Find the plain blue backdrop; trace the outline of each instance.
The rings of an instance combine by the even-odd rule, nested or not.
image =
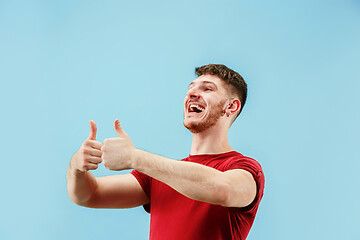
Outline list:
[[[360,137],[360,72],[360,2],[356,0],[252,1],[216,0],[200,1],[12,1],[0,0],[0,17],[1,143],[2,155],[0,175],[0,239],[147,239],[149,231],[149,215],[141,208],[122,210],[98,210],[82,208],[71,202],[66,192],[66,170],[71,157],[88,135],[90,118],[98,124],[98,140],[116,136],[112,122],[118,117],[137,148],[179,160],[189,154],[192,135],[182,126],[183,114],[183,100],[189,83],[195,79],[194,67],[210,63],[222,63],[242,74],[248,83],[249,93],[244,110],[230,130],[229,139],[234,149],[259,161],[264,168],[266,180],[265,194],[248,239],[298,240],[311,239],[360,239],[359,173]],[[110,171],[102,167],[92,173],[96,176],[124,173]]]

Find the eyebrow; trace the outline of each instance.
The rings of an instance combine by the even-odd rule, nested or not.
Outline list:
[[[213,85],[217,90],[217,87],[215,83],[210,81],[203,81],[199,83],[202,84],[210,84]],[[189,85],[189,87],[194,84],[195,84],[195,82],[191,82]]]

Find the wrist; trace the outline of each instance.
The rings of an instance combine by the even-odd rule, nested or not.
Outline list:
[[[143,151],[139,149],[134,148],[136,149],[133,150],[131,164],[131,169],[138,170],[139,170],[140,166],[141,166],[142,154]]]
[[[78,150],[73,156],[70,162],[69,166],[69,170],[70,170],[75,174],[80,174],[86,172],[87,172],[87,170],[80,168],[79,162],[78,157],[79,159],[79,154],[80,154]]]

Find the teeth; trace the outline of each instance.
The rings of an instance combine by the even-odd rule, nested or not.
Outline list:
[[[204,111],[204,108],[203,108],[198,105],[192,104],[191,103],[190,108],[196,108],[201,111]]]

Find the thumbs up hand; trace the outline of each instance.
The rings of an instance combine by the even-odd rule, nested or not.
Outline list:
[[[72,164],[74,164],[74,167],[82,172],[90,170],[94,170],[98,168],[98,164],[102,162],[101,158],[102,154],[101,150],[102,144],[96,140],[97,127],[94,121],[90,120],[90,133],[88,137],[83,143],[79,150],[75,154],[72,161]]]
[[[101,148],[102,154],[101,158],[105,167],[110,170],[120,170],[131,169],[132,164],[136,148],[134,146],[129,136],[125,132],[122,128],[118,119],[114,120],[114,128],[118,136],[117,138],[110,138],[104,140],[104,144]]]

